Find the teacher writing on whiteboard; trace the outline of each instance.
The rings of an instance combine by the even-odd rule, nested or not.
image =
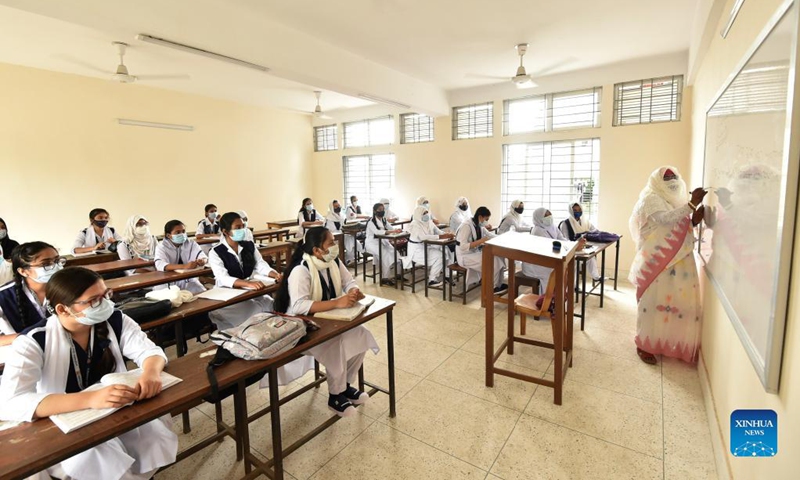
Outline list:
[[[663,166],[652,173],[640,195],[629,221],[630,229],[636,244],[636,251],[629,278],[636,288],[637,308],[637,334],[635,340],[639,357],[647,364],[656,364],[656,355],[663,355],[680,359],[688,363],[696,363],[700,338],[701,316],[698,275],[693,254],[694,236],[692,227],[702,220],[704,211],[701,203],[706,193],[705,189],[697,188],[688,196],[685,182],[675,167]]]

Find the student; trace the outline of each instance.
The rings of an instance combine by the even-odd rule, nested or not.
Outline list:
[[[219,225],[217,221],[218,213],[217,207],[213,204],[207,204],[205,207],[205,217],[198,223],[195,235],[195,239],[198,240],[205,238],[219,236]]]
[[[455,205],[455,211],[451,215],[449,221],[449,225],[452,232],[456,232],[458,228],[462,223],[471,219],[472,215],[467,198],[462,196],[457,199]]]
[[[417,198],[415,208],[421,206],[429,210],[430,213],[430,211],[430,203],[427,197],[423,196],[421,196]],[[431,213],[430,214],[433,221],[435,225],[439,223],[435,216]],[[412,216],[412,221],[413,219],[413,214]]]
[[[120,260],[127,260],[139,258],[150,259],[154,259],[158,241],[151,233],[149,229],[149,223],[146,218],[139,215],[133,215],[128,220],[122,235],[122,241],[120,241],[117,251]],[[137,269],[124,271],[126,275],[131,275],[135,273],[141,273],[153,270],[149,268],[141,268]]]
[[[7,225],[4,220],[0,217],[0,258],[10,261],[13,249],[20,244],[10,238],[8,232]]]
[[[266,288],[260,279],[268,277],[280,282],[282,277],[278,272],[271,268],[256,249],[254,243],[246,241],[244,223],[237,213],[227,212],[220,219],[221,242],[210,251],[209,263],[213,271],[217,287],[261,290]],[[254,314],[273,311],[273,302],[271,296],[266,295],[210,312],[209,316],[212,322],[221,330],[236,327]]]
[[[388,223],[393,223],[399,219],[398,215],[390,209],[391,201],[387,198],[381,198],[380,201],[385,207],[385,217]],[[369,218],[367,215],[365,218]]]
[[[302,205],[298,213],[298,224],[299,222],[298,236],[302,237],[304,233],[305,229],[317,226],[324,226],[324,219],[315,209],[311,198],[303,198]]]
[[[114,308],[114,303],[109,299],[111,292],[98,274],[85,268],[71,267],[55,273],[47,285],[46,296],[51,316],[24,331],[14,342],[5,367],[3,380],[0,384],[0,420],[29,422],[54,415],[86,409],[114,408],[156,396],[161,390],[160,375],[167,361],[165,353],[151,342],[135,321]],[[48,469],[46,473],[55,477],[93,480],[144,479],[152,477],[158,468],[175,462],[178,445],[177,435],[171,431],[171,416],[165,415],[83,452],[77,454]],[[84,391],[108,373],[126,371],[126,358],[130,359],[144,370],[136,386],[112,385],[93,391]]]
[[[329,205],[328,213],[325,218],[325,227],[334,234],[342,233],[341,229],[345,222],[345,218],[342,214],[341,204],[337,200],[333,200]],[[363,247],[356,241],[352,235],[348,234],[344,235],[345,247],[345,258],[347,266],[350,266],[355,260],[355,249],[358,248],[363,250]]]
[[[155,266],[157,271],[172,271],[180,269],[191,269],[205,266],[208,260],[207,256],[195,241],[187,237],[185,225],[178,220],[171,220],[164,225],[164,239],[157,245],[155,253]],[[175,285],[182,290],[187,290],[196,295],[207,290],[197,278],[191,278],[167,284],[160,285],[153,287],[154,290],[165,289],[171,285]]]
[[[47,283],[54,274],[63,268],[65,261],[53,246],[39,241],[25,243],[16,248],[12,256],[13,282],[0,287],[0,345],[10,344],[19,333],[47,317],[45,293]]]
[[[478,278],[469,283],[474,283],[481,279],[482,261],[482,245],[496,235],[488,230],[491,213],[487,207],[481,206],[476,211],[473,217],[468,221],[461,224],[456,232],[456,237],[458,244],[456,251],[456,255],[459,265],[477,274]],[[509,287],[503,282],[503,277],[505,269],[505,261],[499,257],[494,257],[494,275],[493,284],[495,293],[502,293]]]
[[[246,212],[242,210],[236,212],[241,218],[244,224],[245,230],[246,228],[245,239],[246,241],[255,242],[252,229],[249,226],[249,221],[248,216]]]
[[[390,226],[385,219],[385,206],[381,203],[377,203],[373,205],[373,217],[367,222],[365,246],[365,250],[373,255],[373,262],[379,258],[379,239],[374,236],[377,234],[391,234],[403,232],[401,229],[388,230]],[[393,266],[394,260],[394,246],[386,239],[380,239],[382,255],[380,259],[382,267],[382,277],[380,281],[381,285],[395,286],[395,282],[392,278],[390,272]],[[396,266],[401,265],[399,259],[395,268],[396,272],[400,272],[402,267]]]
[[[597,231],[596,227],[587,219],[582,217],[583,212],[580,203],[574,202],[568,205],[569,217],[560,223],[559,228],[562,234],[571,241],[576,241],[580,238],[584,237],[586,233]],[[587,262],[588,271],[591,273],[592,279],[596,282],[600,280],[600,274],[597,264],[596,257],[592,257]]]
[[[554,240],[565,241],[569,241],[553,223],[554,219],[550,211],[545,208],[537,208],[533,214],[534,228],[531,234]],[[543,294],[546,288],[552,269],[538,265],[522,263],[522,273],[529,277],[537,278],[539,281],[539,295]],[[585,244],[585,239],[581,242]],[[583,248],[580,244],[578,248]]]
[[[338,308],[348,308],[364,297],[350,273],[338,259],[338,247],[331,232],[323,228],[313,227],[306,232],[305,237],[297,246],[287,271],[287,280],[280,286],[275,303],[276,311],[294,315],[310,315]],[[307,353],[325,366],[329,393],[328,407],[340,417],[348,417],[356,414],[354,406],[366,403],[370,396],[352,386],[355,382],[367,350],[379,353],[379,348],[372,334],[364,326],[358,326],[318,346],[308,349]],[[309,356],[295,361],[290,368],[292,375],[298,377],[314,367]]]
[[[502,220],[498,228],[498,234],[502,234],[510,231],[525,232],[529,232],[532,230],[533,226],[526,223],[523,218],[522,215],[524,211],[524,203],[520,200],[517,199],[512,202],[509,211]]]
[[[356,223],[361,220],[371,218],[368,216],[362,214],[362,210],[359,204],[358,197],[354,195],[350,197],[350,203],[346,210],[346,223]]]
[[[452,233],[445,233],[433,224],[428,210],[421,206],[416,208],[413,214],[413,219],[409,225],[408,230],[410,234],[408,245],[408,257],[418,264],[424,264],[425,258],[425,240],[448,239],[452,239],[455,235]],[[444,266],[442,262],[441,250],[439,246],[427,246],[428,252],[428,262],[429,266],[428,285],[431,287],[437,287],[441,286],[444,280],[443,272]],[[451,263],[449,251],[445,251],[447,252],[446,258],[447,264]]]
[[[113,228],[108,226],[109,218],[109,214],[105,209],[99,208],[95,208],[89,212],[90,226],[80,231],[74,243],[72,253],[75,254],[86,253],[104,249],[115,250],[117,242],[123,239]]]

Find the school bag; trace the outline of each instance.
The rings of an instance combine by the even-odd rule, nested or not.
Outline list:
[[[601,243],[612,243],[617,241],[621,237],[618,235],[610,232],[598,231],[593,232],[587,232],[585,235],[586,240],[590,242]]]

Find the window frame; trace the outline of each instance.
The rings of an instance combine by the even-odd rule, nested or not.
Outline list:
[[[503,100],[503,136],[507,136],[534,133],[540,133],[589,128],[600,128],[602,115],[602,86],[595,87],[527,96]],[[589,94],[594,97],[592,103],[593,107],[591,111],[576,113],[572,115],[592,115],[591,125],[585,123],[577,125],[565,126],[557,126],[555,120],[557,107],[555,105],[560,97],[578,96],[584,94]],[[536,126],[530,129],[512,130],[511,110],[515,104],[520,104],[529,101],[536,101],[541,102],[541,111],[538,117],[542,119],[541,127]]]
[[[400,144],[426,143],[435,141],[435,133],[434,118],[425,114],[415,113],[406,113],[400,115]],[[412,123],[411,136],[410,141],[407,134],[409,133],[407,122],[410,119]],[[429,130],[424,137],[421,133],[422,128]],[[429,124],[426,128],[420,120],[420,119]]]
[[[614,84],[614,89],[612,127],[658,123],[677,122],[681,121],[683,98],[683,91],[685,86],[684,75],[670,75],[618,83]],[[671,82],[670,94],[653,94],[654,85],[660,82]],[[663,102],[665,97],[669,97],[669,119],[653,118],[667,115],[659,109],[659,102]],[[624,98],[625,89],[639,91],[639,104],[637,113],[635,104],[636,97]],[[625,104],[626,100],[635,106],[630,107],[631,112],[627,112]],[[645,96],[644,89],[649,85],[649,94]],[[653,115],[654,105],[654,98],[657,114]]]
[[[343,180],[343,194],[345,203],[349,203],[350,196],[354,195],[358,196],[362,205],[368,207],[371,214],[371,205],[377,202],[380,198],[387,197],[391,198],[391,192],[394,192],[396,177],[396,164],[397,158],[395,152],[386,152],[382,153],[371,153],[342,156]],[[362,178],[366,179],[363,189],[355,188],[352,185],[356,183],[348,172],[348,161],[356,158],[366,158],[367,162],[366,174]],[[391,161],[389,167],[389,181],[382,184],[373,186],[375,179],[372,178],[374,165],[373,162],[374,157],[391,157]],[[360,167],[353,167],[357,171]]]
[[[494,101],[487,102],[458,106],[452,108],[452,140],[461,140],[487,138],[494,138]],[[469,109],[474,110],[469,115],[467,128],[468,132],[466,136],[459,136],[459,129],[465,127],[459,125],[459,111]],[[489,110],[488,118],[488,122],[484,122],[480,124],[476,122],[473,124],[472,120],[476,120],[477,116],[473,112],[480,107]],[[486,135],[481,135],[477,134],[478,127],[485,127]]]
[[[314,151],[317,152],[333,151],[338,150],[338,124],[329,124],[331,125],[315,126],[314,129]],[[329,141],[333,143],[332,148],[320,148],[320,137],[319,132],[325,130],[333,128],[332,135],[328,135],[328,133],[323,132],[322,136],[323,144],[327,144]]]
[[[389,146],[394,144],[395,138],[395,129],[394,116],[390,114],[386,115],[348,122],[343,122],[343,149],[362,148],[378,146]],[[391,139],[386,143],[377,143],[373,138],[373,133],[370,127],[374,122],[390,120],[391,122]],[[365,144],[351,145],[348,142],[348,127],[354,127],[360,124],[362,124],[366,127],[365,140]]]

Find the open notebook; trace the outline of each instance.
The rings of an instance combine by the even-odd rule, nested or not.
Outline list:
[[[351,321],[360,315],[375,301],[375,297],[366,294],[365,297],[349,308],[339,308],[323,312],[314,313],[315,318],[346,321]]]
[[[101,419],[115,412],[118,408],[108,408],[106,409],[87,409],[54,415],[49,417],[65,434]],[[140,368],[126,372],[118,373],[111,373],[103,376],[99,382],[85,389],[84,391],[94,391],[99,390],[107,386],[117,384],[123,384],[131,387],[135,386],[142,372]],[[182,381],[182,380],[168,373],[161,371],[162,391]]]

